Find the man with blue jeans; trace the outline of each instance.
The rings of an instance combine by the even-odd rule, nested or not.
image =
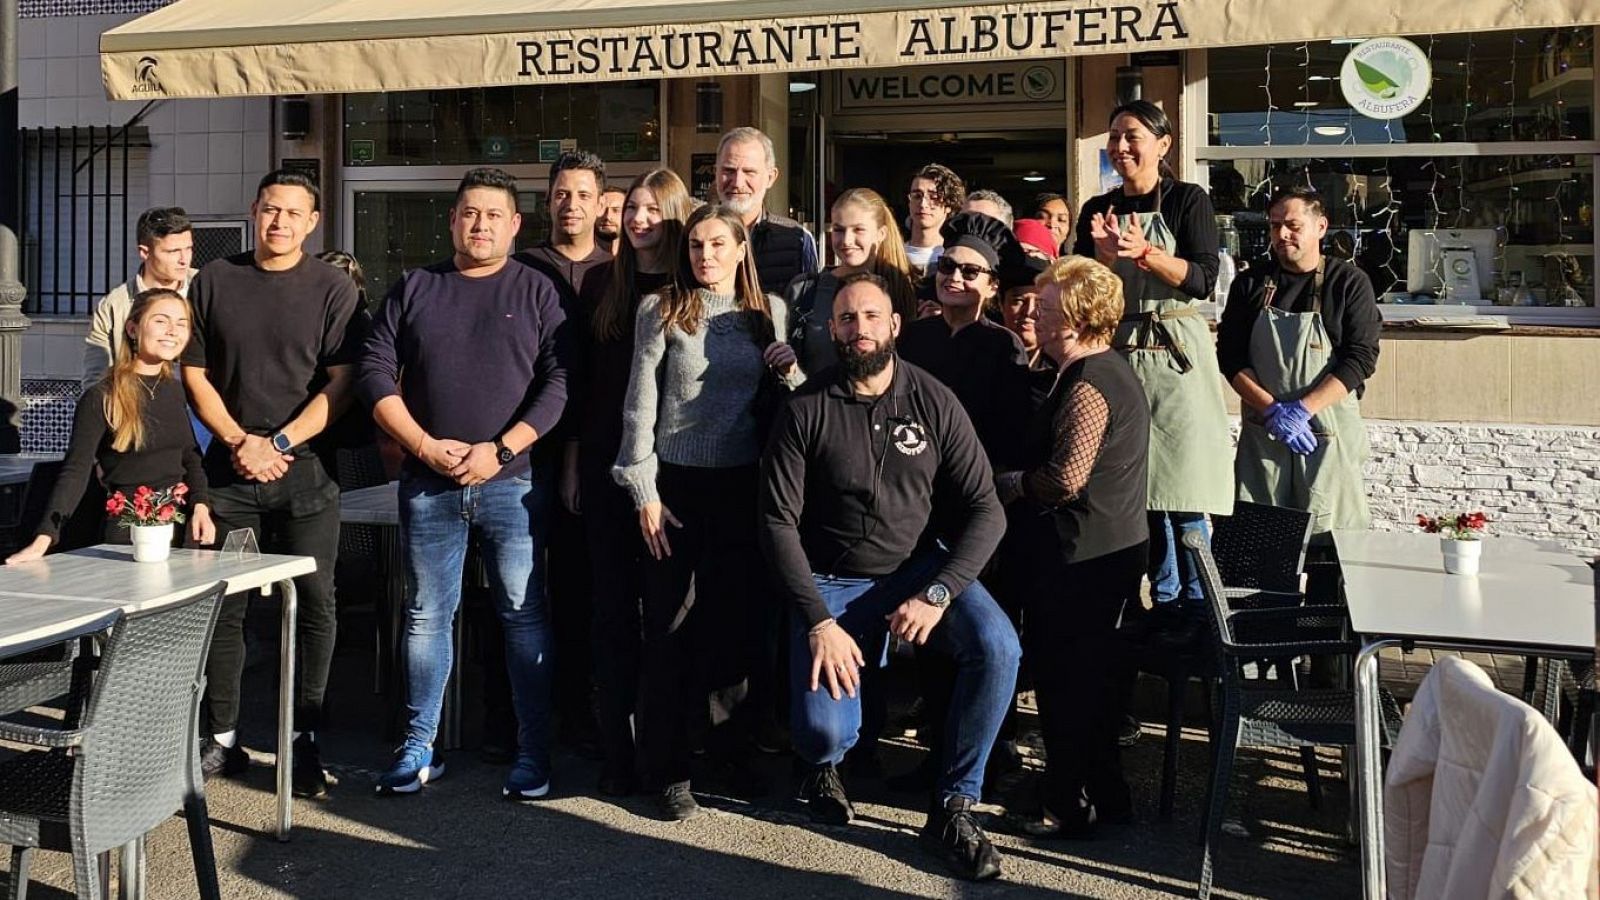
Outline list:
[[[762,464],[759,535],[781,591],[793,604],[791,639],[792,740],[796,754],[811,767],[800,790],[815,822],[846,825],[854,815],[836,768],[860,735],[860,669],[881,663],[889,634],[952,655],[958,671],[945,733],[944,764],[921,840],[961,877],[976,880],[998,877],[1001,859],[971,813],[980,797],[987,758],[1012,697],[1021,649],[1011,622],[975,577],[1001,540],[1005,522],[985,453],[955,395],[929,374],[896,358],[893,344],[901,326],[882,278],[864,272],[841,279],[829,325],[841,364],[806,383],[780,415]]]
[[[552,493],[548,473],[532,466],[527,450],[557,423],[567,400],[568,329],[556,288],[546,276],[526,266],[507,264],[520,223],[515,179],[498,169],[475,169],[462,178],[449,219],[455,252],[452,260],[411,271],[391,289],[363,352],[360,385],[378,423],[408,451],[399,486],[400,515],[411,594],[406,614],[405,659],[409,721],[405,741],[376,785],[380,794],[412,793],[444,773],[443,756],[433,749],[446,681],[452,666],[451,625],[459,603],[468,538],[477,534],[494,601],[504,625],[507,664],[518,725],[518,750],[501,795],[515,800],[536,799],[549,791],[550,653],[541,553]]]

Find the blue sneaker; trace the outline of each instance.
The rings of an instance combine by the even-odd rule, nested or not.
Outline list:
[[[530,757],[519,755],[508,776],[502,790],[502,797],[513,800],[532,800],[541,798],[547,795],[550,789],[549,778]]]
[[[416,746],[407,743],[397,750],[391,768],[377,779],[376,792],[381,795],[405,794],[418,792],[424,784],[438,779],[444,772],[444,760],[442,754],[430,746]]]

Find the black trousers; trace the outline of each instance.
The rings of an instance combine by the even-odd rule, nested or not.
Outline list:
[[[214,441],[206,460],[219,548],[231,530],[252,529],[262,552],[315,557],[317,571],[295,579],[298,601],[295,730],[308,731],[321,727],[322,709],[336,637],[336,615],[333,576],[340,529],[338,487],[316,457],[296,458],[283,477],[268,483],[244,482],[233,474],[226,445]],[[243,628],[248,602],[242,598],[231,598],[221,606],[207,664],[206,727],[210,735],[234,730],[238,721],[241,676],[245,652]]]
[[[1044,803],[1053,813],[1069,819],[1078,813],[1078,797],[1083,794],[1104,815],[1125,813],[1131,809],[1131,795],[1122,774],[1117,734],[1125,704],[1119,681],[1130,663],[1117,640],[1116,630],[1125,604],[1139,604],[1140,581],[1146,568],[1148,547],[1143,544],[1072,564],[1046,557],[1038,559],[1026,609],[1025,655],[1030,657],[1048,761],[1044,784]]]
[[[588,540],[588,558],[591,566],[593,610],[591,639],[596,718],[608,769],[619,774],[633,771],[635,764],[635,734],[632,720],[639,702],[644,547],[636,513],[626,492],[610,478],[610,459],[592,462],[586,460],[580,470],[582,521]]]
[[[584,520],[572,514],[558,501],[552,504],[554,511],[547,544],[547,580],[554,655],[553,706],[564,728],[581,727],[581,723],[594,717],[591,648],[594,613],[589,545]]]
[[[642,621],[640,764],[647,786],[657,787],[689,779],[690,729],[709,725],[712,753],[738,745],[744,728],[742,707],[752,662],[755,627],[751,606],[772,600],[761,587],[755,536],[757,467],[722,469],[692,468],[661,464],[657,482],[662,501],[683,525],[667,529],[673,554],[661,560],[645,557]]]

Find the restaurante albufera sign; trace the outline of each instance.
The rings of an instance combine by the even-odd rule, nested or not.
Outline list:
[[[382,5],[283,0],[268,5],[240,0],[178,0],[101,36],[101,62],[108,93],[114,99],[365,92],[854,69],[887,69],[934,64],[1056,60],[1072,56],[1323,40],[1373,33],[1443,33],[1600,23],[1600,0],[1522,0],[1510,19],[1495,5],[1443,0],[1413,0],[1381,9],[1342,0],[1060,0],[1044,2],[960,4],[954,0],[654,0],[511,0],[467,6],[456,0],[390,0]]]

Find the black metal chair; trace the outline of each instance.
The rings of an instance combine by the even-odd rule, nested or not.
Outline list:
[[[111,630],[80,727],[55,729],[0,722],[0,739],[39,747],[0,763],[0,842],[12,846],[10,897],[24,899],[34,848],[71,851],[78,898],[101,898],[99,855],[138,840],[181,808],[186,815],[200,894],[205,900],[220,900],[196,738],[206,656],[224,586],[220,583],[178,602],[120,618]],[[123,879],[138,878],[138,873],[123,872]]]
[[[1350,655],[1359,649],[1343,627],[1327,628],[1327,608],[1307,606],[1233,611],[1228,607],[1216,561],[1202,537],[1186,534],[1184,544],[1194,555],[1212,617],[1212,643],[1218,670],[1216,708],[1219,714],[1213,730],[1213,766],[1200,837],[1203,850],[1198,896],[1204,900],[1210,895],[1213,872],[1213,843],[1220,832],[1237,748],[1242,745],[1306,750],[1320,746],[1348,746],[1356,743],[1354,691],[1338,689],[1287,689],[1258,687],[1262,682],[1243,678],[1242,664],[1259,659],[1317,655]],[[1381,705],[1385,745],[1391,744],[1399,728],[1401,713],[1392,696],[1384,692]]]
[[[1304,599],[1300,589],[1300,572],[1304,559],[1312,518],[1307,511],[1237,501],[1233,516],[1213,518],[1211,548],[1224,586],[1222,594],[1230,608],[1258,608],[1299,605]],[[1161,820],[1170,819],[1174,806],[1187,682],[1199,679],[1209,695],[1211,684],[1217,675],[1214,656],[1209,646],[1174,652],[1167,649],[1137,652],[1140,670],[1164,678],[1168,687],[1168,709],[1158,810]],[[1294,678],[1294,668],[1286,661],[1278,661],[1277,670]],[[1313,798],[1319,797],[1313,768],[1308,787]]]

